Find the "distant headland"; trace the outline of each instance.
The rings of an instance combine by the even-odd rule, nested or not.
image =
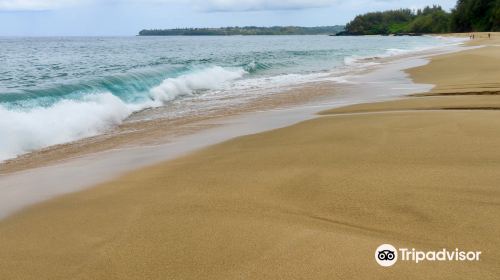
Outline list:
[[[345,26],[337,25],[335,26],[303,27],[295,26],[285,26],[263,27],[252,26],[238,27],[205,28],[187,28],[165,29],[150,29],[141,30],[138,35],[141,36],[220,36],[243,35],[334,35],[345,30]]]

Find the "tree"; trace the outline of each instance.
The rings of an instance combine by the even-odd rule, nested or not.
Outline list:
[[[401,33],[440,33],[449,32],[450,24],[450,14],[445,11],[439,6],[427,7],[421,10],[414,11],[407,9],[393,10],[382,12],[376,12],[358,16],[346,26],[347,32],[354,35],[392,34]]]
[[[452,13],[451,27],[453,31],[460,32],[483,31],[496,31],[500,30],[500,0],[458,0],[457,4]]]
[[[409,24],[408,29],[410,32],[417,33],[444,33],[450,31],[450,27],[451,19],[450,15],[441,8],[442,7],[436,6],[431,7],[427,7],[422,10],[417,11],[417,17]]]

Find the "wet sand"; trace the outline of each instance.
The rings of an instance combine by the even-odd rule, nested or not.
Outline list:
[[[225,119],[251,112],[289,106],[296,104],[302,104],[331,94],[332,83],[310,83],[275,94],[270,95],[266,98],[257,98],[235,107],[220,106],[200,113],[186,116],[169,116],[152,119],[148,119],[148,115],[152,115],[159,111],[168,111],[170,107],[163,107],[145,110],[135,114],[119,126],[103,134],[64,144],[52,146],[26,154],[0,163],[0,174],[7,174],[34,168],[56,164],[68,160],[111,150],[162,144],[172,142],[174,138],[192,134],[212,127],[211,121],[216,122],[220,119]],[[172,106],[181,106],[177,104]]]
[[[498,39],[481,42],[491,46],[437,57],[427,65],[408,71],[417,82],[437,85],[430,96],[419,96],[408,99],[352,106],[325,111],[317,118],[268,132],[239,137],[174,160],[138,170],[112,181],[78,193],[66,195],[29,208],[0,222],[0,277],[7,279],[396,279],[498,279],[500,275],[500,220],[497,216],[500,212],[500,111],[496,110],[500,103],[497,95],[472,95],[471,92],[495,91],[491,77],[500,77]],[[390,268],[382,268],[374,261],[374,250],[383,243],[422,250],[456,249],[483,251],[479,262],[398,263]],[[453,65],[451,69],[444,71],[442,65]],[[470,82],[469,75],[474,75],[474,84]]]

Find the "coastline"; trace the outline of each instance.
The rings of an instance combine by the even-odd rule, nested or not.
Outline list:
[[[0,174],[48,163],[85,154],[128,146],[148,145],[160,138],[172,136],[171,130],[177,131],[179,126],[190,126],[200,120],[265,109],[272,109],[276,103],[294,104],[302,102],[316,94],[312,89],[298,95],[280,92],[312,82],[329,82],[358,66],[372,63],[369,59],[396,55],[409,51],[454,43],[455,39],[417,38],[396,38],[368,37],[343,39],[320,36],[249,36],[215,38],[211,37],[139,38],[122,37],[82,38],[60,38],[69,44],[64,56],[53,57],[66,69],[80,78],[67,80],[64,75],[38,81],[32,84],[35,88],[25,89],[29,95],[23,95],[22,75],[16,75],[11,82],[13,91],[2,89],[0,114],[4,121],[0,123],[1,129],[8,137],[1,137],[0,161],[8,160],[5,164],[0,164]],[[50,76],[50,68],[38,68],[27,62],[25,71],[28,76],[39,77],[37,73]],[[29,43],[28,38],[2,40],[9,52],[18,53],[11,46]],[[57,51],[58,39],[48,38],[32,42],[38,46],[46,45]],[[101,52],[100,44],[106,44],[105,53],[106,60],[95,61],[86,53]],[[121,61],[119,68],[114,66],[113,49],[121,45],[126,46],[126,52],[120,52],[116,58]],[[67,62],[78,59],[92,74],[88,76]],[[186,48],[168,50],[168,45],[187,45]],[[68,121],[59,121],[57,115],[71,115]],[[197,53],[204,58],[192,61],[189,56]],[[20,57],[30,55],[28,50],[21,48]],[[149,52],[136,52],[135,47],[146,48]],[[241,55],[242,52],[251,54],[258,50],[258,56]],[[363,57],[367,60],[357,64],[356,60]],[[204,45],[212,46],[215,50],[205,49]],[[294,46],[293,42],[303,42],[298,46]]]
[[[141,169],[94,188],[57,198],[17,213],[0,222],[0,270],[8,277],[36,278],[41,276],[103,279],[152,278],[166,277],[187,279],[282,278],[359,278],[410,275],[416,277],[424,271],[458,279],[476,277],[493,280],[500,273],[494,264],[498,256],[498,221],[499,193],[494,183],[498,182],[496,153],[498,112],[493,110],[500,102],[496,96],[474,96],[435,96],[350,106],[331,110],[332,107],[349,104],[349,100],[339,104],[323,103],[302,107],[302,116],[291,108],[285,116],[281,110],[268,129],[286,127],[276,130],[240,137],[167,162]],[[383,273],[373,260],[373,249],[388,240],[394,244],[432,249],[437,247],[483,249],[485,258],[480,264],[424,264],[420,267],[402,265]],[[400,70],[390,71],[390,66],[366,75],[373,80],[365,81],[367,93],[384,92],[378,98],[383,100],[431,89],[410,84]],[[439,60],[456,59],[481,51],[476,49],[432,58],[430,64],[407,72],[419,83],[434,83],[436,75],[418,76],[417,71],[439,71]],[[490,52],[475,69],[471,64],[463,71],[482,71],[491,64],[495,54]],[[421,58],[413,58],[413,64],[395,67],[409,68],[426,64]],[[250,126],[240,134],[257,133],[262,127]],[[273,119],[261,113],[254,124]],[[389,81],[379,81],[388,74],[400,73],[400,77],[390,76]],[[438,95],[443,78],[431,93]],[[462,86],[469,93],[482,88]],[[324,111],[322,117],[313,116],[316,111]]]
[[[431,89],[431,85],[415,84],[404,74],[405,69],[427,64],[427,57],[457,51],[464,47],[448,46],[399,56],[378,59],[379,64],[374,64],[371,58],[366,69],[355,71],[343,77],[341,82],[335,82],[338,78],[334,76],[334,82],[313,83],[274,95],[232,112],[198,118],[182,119],[178,122],[156,121],[132,123],[119,130],[133,132],[104,135],[46,149],[19,158],[0,165],[0,220],[28,206],[48,200],[58,196],[87,189],[97,184],[108,181],[134,170],[166,161],[233,138],[280,128],[317,117],[318,112],[329,109],[353,104],[388,100],[402,97],[413,93],[424,92]]]
[[[272,77],[269,85],[261,86],[251,90],[245,89],[249,80],[245,79],[239,81],[234,94],[230,93],[215,94],[189,96],[168,103],[163,106],[151,108],[144,104],[138,104],[143,110],[135,111],[119,124],[115,124],[94,136],[88,137],[78,136],[75,141],[57,143],[43,148],[35,148],[14,158],[6,159],[0,162],[0,175],[59,163],[70,159],[110,150],[161,144],[168,142],[180,135],[190,134],[204,128],[203,121],[224,118],[228,118],[247,113],[297,106],[326,98],[330,95],[335,95],[338,87],[342,92],[346,77],[356,76],[367,72],[375,66],[408,56],[440,52],[440,47],[430,47],[411,49],[386,49],[382,52],[364,56],[355,55],[344,57],[344,66],[335,66],[330,71],[301,75],[291,74],[291,79],[288,75]],[[257,84],[265,82],[266,78],[258,78],[249,82]],[[456,40],[452,39],[445,39],[446,44],[454,44]],[[15,144],[24,144],[22,139],[18,141],[10,140]],[[444,51],[455,46],[448,45],[443,47]],[[201,74],[195,71],[191,78]],[[180,82],[185,78],[181,75]],[[76,124],[76,130],[81,128]],[[111,113],[113,108],[108,108]],[[221,69],[210,69],[214,71]],[[207,104],[202,106],[197,104]]]

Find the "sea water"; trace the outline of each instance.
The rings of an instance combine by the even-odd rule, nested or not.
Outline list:
[[[426,36],[418,37],[388,37],[376,36],[354,37],[306,36],[254,36],[204,37],[80,37],[0,38],[0,161],[52,145],[64,143],[100,134],[120,124],[136,112],[151,108],[164,107],[173,102],[177,104],[176,108],[182,108],[183,102],[197,103],[200,108],[206,108],[230,96],[233,101],[224,105],[229,107],[245,101],[244,95],[270,94],[298,84],[335,78],[340,69],[363,66],[358,62],[363,58],[388,56],[455,43],[453,40]]]

